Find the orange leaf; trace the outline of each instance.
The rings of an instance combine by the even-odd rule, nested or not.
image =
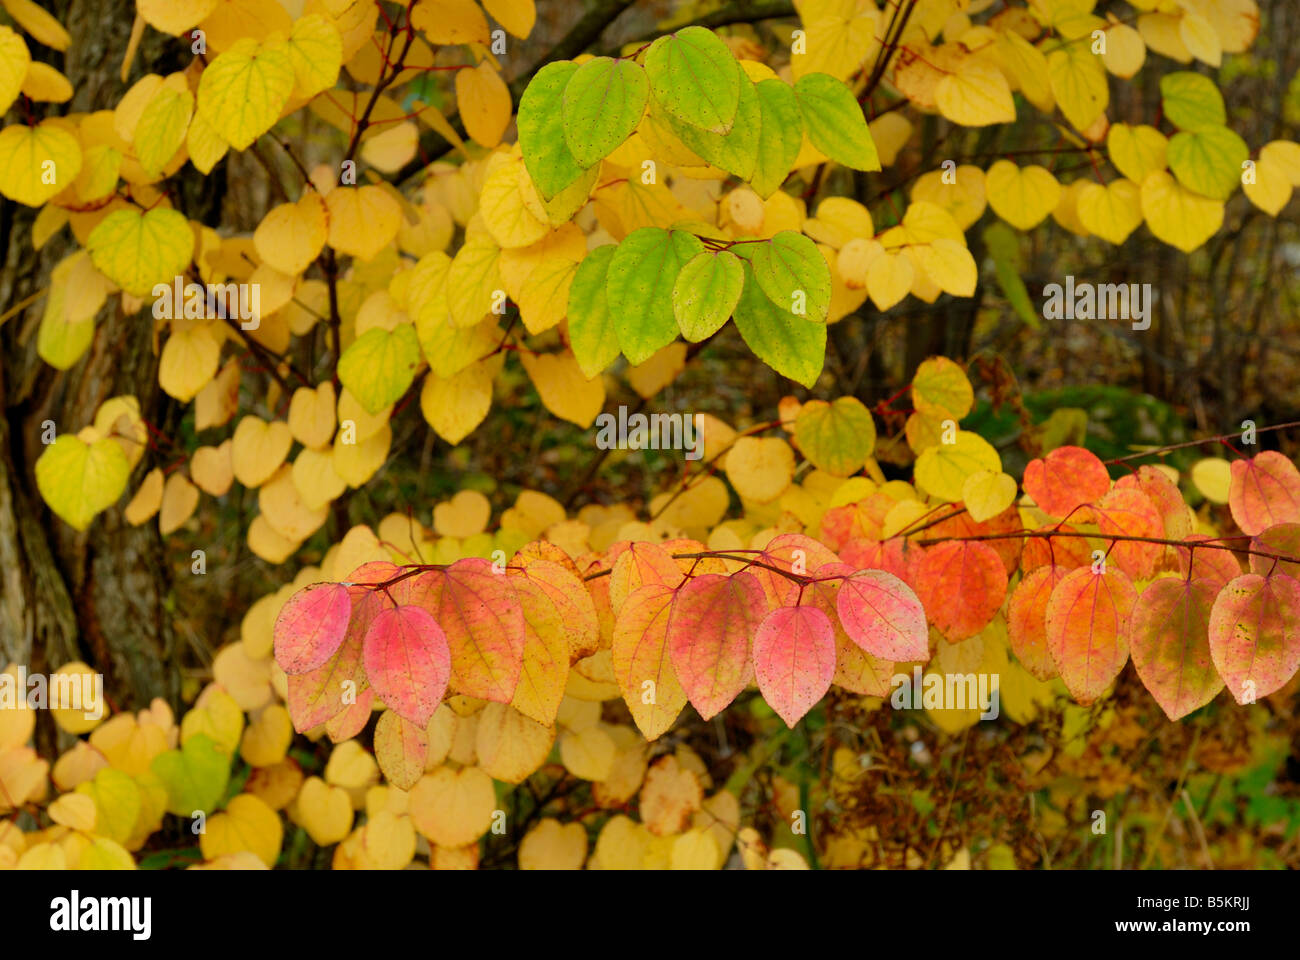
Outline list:
[[[1053,590],[1046,610],[1046,633],[1048,649],[1069,692],[1081,704],[1089,704],[1103,695],[1122,669],[1128,657],[1128,622],[1138,595],[1128,576],[1115,565],[1108,565],[1104,573],[1095,574],[1089,566],[1068,573]]]
[[[1075,446],[1062,446],[1051,451],[1046,458],[1031,460],[1024,471],[1023,486],[1035,502],[1050,518],[1059,519],[1067,517],[1078,507],[1099,500],[1110,489],[1110,477],[1101,461],[1091,451]]]
[[[1007,588],[1007,575],[1002,559],[986,543],[949,541],[930,547],[916,569],[916,591],[931,623],[953,644],[976,635],[991,622],[1004,600]]]

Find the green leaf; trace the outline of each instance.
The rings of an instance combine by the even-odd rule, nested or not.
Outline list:
[[[339,379],[368,413],[375,414],[401,397],[411,385],[420,361],[420,351],[417,334],[412,323],[401,323],[391,331],[373,327],[354,341],[344,352],[338,364]]]
[[[154,757],[151,768],[167,789],[169,813],[188,818],[195,811],[211,812],[222,798],[229,777],[231,757],[220,750],[207,734],[196,734],[185,741],[181,748],[167,751]]]
[[[742,337],[756,356],[779,373],[811,389],[821,374],[825,358],[826,325],[812,322],[781,309],[765,295],[754,278],[750,268],[746,267],[744,288],[734,313],[735,323]]]
[[[800,78],[795,86],[795,92],[809,137],[814,146],[829,158],[845,166],[862,171],[879,171],[881,167],[876,148],[860,106],[847,86],[836,78],[824,73],[809,73]]]
[[[703,250],[703,244],[691,234],[645,226],[633,232],[618,247],[609,264],[606,287],[607,307],[614,320],[620,347],[631,365],[642,363],[677,338],[678,328],[673,307],[672,291],[683,265]]]
[[[631,60],[617,60],[607,57],[597,57],[581,65],[564,88],[562,108],[565,143],[580,167],[589,168],[612,151],[634,131],[644,113],[649,95],[649,86],[644,70]]]
[[[616,245],[609,244],[593,249],[580,264],[571,283],[567,310],[571,348],[585,377],[591,379],[611,364],[619,355],[619,343],[614,324],[607,306],[606,287],[608,267],[617,249]]]
[[[754,275],[764,293],[783,309],[817,323],[825,323],[828,317],[832,285],[829,267],[813,241],[803,234],[784,229],[766,242],[753,244],[750,259]]]
[[[762,112],[755,85],[750,81],[739,64],[732,61],[741,87],[740,99],[735,122],[729,133],[722,135],[690,125],[670,115],[663,116],[673,133],[692,151],[711,164],[744,180],[749,180],[754,174],[758,161]]]
[[[1181,132],[1173,136],[1168,143],[1167,160],[1170,169],[1182,185],[1205,196],[1220,200],[1228,200],[1240,183],[1242,165],[1249,157],[1249,149],[1241,137],[1225,126],[1206,126],[1198,130]]]
[[[77,530],[85,530],[96,515],[113,504],[125,489],[130,471],[128,460],[119,442],[111,437],[105,437],[88,444],[77,435],[63,434],[47,447],[36,462],[35,471],[38,489],[53,512]]]
[[[1207,127],[1224,125],[1227,119],[1224,101],[1218,88],[1210,78],[1191,72],[1183,71],[1165,75],[1160,82],[1163,112],[1166,119],[1181,130],[1196,131]]]
[[[727,46],[711,30],[693,25],[656,40],[647,52],[645,69],[655,101],[667,115],[692,126],[721,135],[731,131],[738,118],[743,72]]]
[[[862,402],[853,397],[842,397],[830,403],[813,400],[804,404],[796,420],[794,431],[801,451],[814,466],[834,476],[847,477],[861,469],[874,450],[876,439],[876,429],[871,413]]]
[[[740,298],[744,284],[744,270],[741,261],[731,252],[705,250],[694,257],[682,268],[673,287],[672,298],[675,317],[684,338],[692,342],[702,341],[713,334],[727,322]]]
[[[793,88],[778,79],[766,79],[755,85],[760,107],[760,123],[756,165],[751,181],[752,188],[765,200],[776,192],[789,174],[801,147],[803,135],[803,121]]]
[[[1033,330],[1041,329],[1040,319],[1032,304],[1026,287],[1020,275],[1020,258],[1019,243],[1016,233],[1005,223],[998,221],[986,228],[982,235],[986,248],[994,260],[996,276],[1000,287],[1018,316]]]
[[[543,200],[550,200],[575,181],[583,171],[568,147],[565,136],[562,105],[566,85],[580,67],[571,61],[561,61],[544,66],[531,80],[521,97],[517,115],[518,138],[526,168]]]

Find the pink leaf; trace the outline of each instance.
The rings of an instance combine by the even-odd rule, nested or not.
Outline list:
[[[768,613],[759,626],[754,640],[754,659],[757,682],[763,697],[789,727],[793,727],[828,691],[835,672],[835,644],[832,624],[824,612],[811,606],[780,607]]]
[[[910,587],[893,574],[882,570],[862,570],[843,580],[836,599],[836,610],[846,633],[863,650],[885,660],[900,662],[929,659],[928,630],[924,611],[920,601]]]
[[[728,576],[716,574],[698,575],[677,591],[667,628],[667,640],[673,668],[690,701],[704,719],[710,719],[730,703],[744,688],[753,637],[766,609],[766,601],[757,577],[747,571]]]
[[[365,666],[371,684],[379,698],[398,715],[422,727],[426,726],[446,692],[451,666],[446,635],[431,614],[419,607],[408,605],[385,609],[374,618],[365,636],[363,652]]]
[[[1283,523],[1300,521],[1300,472],[1289,459],[1276,451],[1266,451],[1250,459],[1233,461],[1230,470],[1229,505],[1232,516],[1244,533],[1254,536],[1271,526]]]
[[[1209,617],[1220,586],[1216,581],[1163,578],[1150,583],[1139,597],[1131,617],[1129,629],[1131,656],[1141,680],[1171,720],[1177,720],[1211,701],[1225,685],[1213,666],[1208,635]]]
[[[316,583],[298,591],[282,607],[274,627],[274,647],[275,659],[286,673],[291,675],[307,673],[329,660],[342,644],[351,616],[352,604],[348,588],[339,583]]]

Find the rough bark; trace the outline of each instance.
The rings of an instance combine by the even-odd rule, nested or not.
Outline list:
[[[0,408],[0,650],[0,663],[13,661],[45,673],[72,659],[82,659],[104,673],[108,698],[119,707],[144,706],[156,695],[176,703],[179,692],[175,639],[168,610],[172,580],[156,525],[128,526],[117,508],[104,513],[80,535],[49,512],[36,489],[33,466],[43,451],[42,424],[49,419],[60,433],[84,428],[104,399],[121,394],[134,394],[147,421],[162,427],[177,418],[176,406],[158,389],[152,323],[146,314],[126,316],[113,296],[100,313],[95,337],[85,356],[66,374],[51,369],[36,354],[36,332],[44,306],[42,298],[0,327]],[[52,9],[75,39],[65,56],[36,47],[36,55],[63,69],[77,92],[64,113],[109,109],[142,73],[175,71],[189,51],[186,42],[148,31],[126,85],[119,77],[132,23],[115,0],[71,0]],[[37,252],[32,247],[31,227],[36,211],[0,200],[0,232],[4,245],[0,269],[0,313],[46,287],[51,269],[77,245],[66,227]],[[195,178],[181,184],[180,206],[192,217],[208,219],[216,203],[215,189]],[[132,474],[131,491],[154,462],[147,454]]]

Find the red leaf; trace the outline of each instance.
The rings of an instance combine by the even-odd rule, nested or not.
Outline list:
[[[789,727],[793,727],[827,692],[835,673],[835,648],[834,633],[830,620],[824,612],[811,606],[780,607],[768,613],[758,627],[754,643],[754,659],[757,682],[763,697]]]
[[[1300,473],[1289,459],[1276,451],[1265,451],[1250,459],[1233,461],[1230,468],[1229,507],[1234,520],[1243,532],[1253,536],[1276,524],[1300,521]]]
[[[369,588],[348,587],[353,599],[352,613],[343,642],[331,658],[311,672],[287,676],[287,703],[296,731],[305,732],[325,723],[359,701],[369,685],[363,663],[363,640],[373,618],[382,609],[379,597]]]
[[[1267,577],[1251,573],[1239,576],[1222,589],[1214,603],[1209,620],[1209,646],[1215,666],[1238,704],[1251,703],[1283,687],[1300,667],[1300,582],[1288,575],[1276,573]]]
[[[842,581],[836,600],[836,609],[845,632],[863,650],[879,658],[893,662],[924,660],[929,658],[928,635],[925,612],[916,594],[900,578],[882,570],[862,570]]]
[[[1046,458],[1031,460],[1024,471],[1023,486],[1043,512],[1053,519],[1062,519],[1070,515],[1077,507],[1094,502],[1104,496],[1110,488],[1110,477],[1101,461],[1091,451],[1075,446],[1062,446],[1051,451]]]
[[[451,669],[448,641],[441,627],[425,609],[410,604],[382,610],[373,620],[366,634],[363,649],[366,672],[377,696],[398,715],[422,727],[426,726],[446,692]]]
[[[291,675],[306,673],[326,662],[342,644],[352,612],[352,601],[347,587],[337,583],[316,583],[298,591],[282,607],[274,626],[274,647],[275,659],[286,673]]]
[[[1115,565],[1108,565],[1104,574],[1095,574],[1090,567],[1079,568],[1067,574],[1053,590],[1046,612],[1046,634],[1048,647],[1066,688],[1078,703],[1087,705],[1103,695],[1122,669],[1128,657],[1127,635],[1129,619],[1137,598],[1136,591],[1127,575]]]
[[[697,576],[676,592],[667,626],[667,641],[673,669],[690,702],[705,720],[710,719],[728,705],[744,688],[754,634],[766,610],[763,590],[752,572],[739,572],[731,576],[708,574]]]
[[[1132,613],[1129,631],[1132,658],[1141,680],[1171,720],[1177,720],[1211,701],[1225,685],[1213,665],[1208,635],[1210,614],[1220,587],[1212,581],[1164,578],[1152,582],[1141,594]]]
[[[974,636],[990,623],[1005,599],[1007,587],[1007,573],[1001,557],[984,543],[948,541],[929,548],[918,566],[916,576],[916,592],[931,623],[953,644]]]
[[[802,598],[805,604],[810,603],[826,614],[832,625],[835,636],[835,669],[833,683],[849,691],[863,695],[884,698],[889,696],[892,677],[895,671],[893,661],[870,654],[856,643],[845,630],[837,611],[838,597],[845,579],[859,571],[845,563],[833,563],[818,567],[817,577],[838,579],[820,579],[812,583]],[[791,592],[790,601],[797,599],[797,588]],[[922,613],[922,628],[924,629],[924,617]]]

